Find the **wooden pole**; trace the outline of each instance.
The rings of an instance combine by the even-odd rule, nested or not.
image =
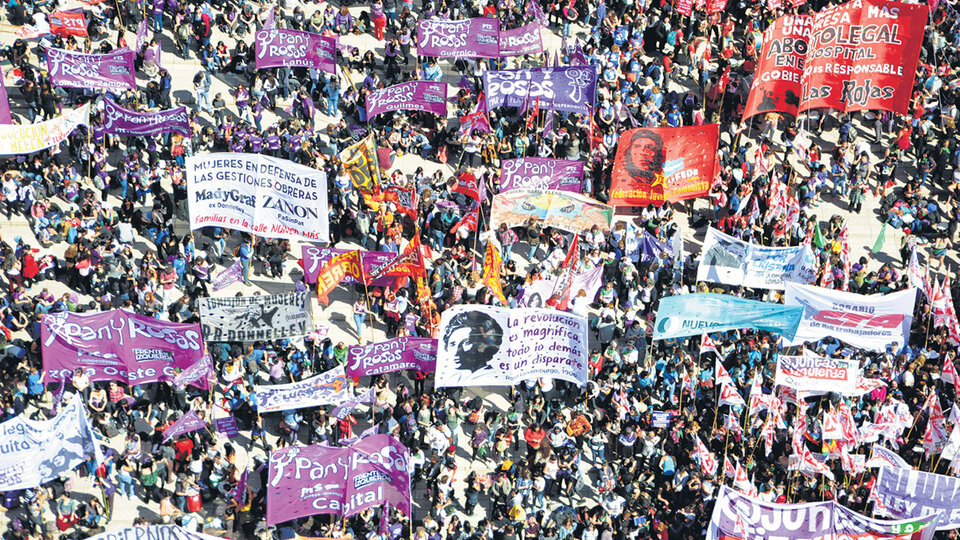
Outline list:
[[[365,298],[367,305],[369,324],[371,335],[371,343],[375,342],[373,319],[373,313],[369,295],[366,277],[362,262],[362,250],[357,250],[358,254],[357,259],[358,265],[360,266],[361,280],[363,282]]]

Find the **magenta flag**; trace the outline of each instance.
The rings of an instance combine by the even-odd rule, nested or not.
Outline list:
[[[172,439],[178,438],[180,435],[206,428],[206,424],[195,411],[191,410],[182,416],[175,422],[163,431],[164,443]]]

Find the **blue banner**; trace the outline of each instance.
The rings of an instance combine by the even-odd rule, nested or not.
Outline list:
[[[653,339],[666,339],[745,328],[749,328],[777,333],[790,340],[795,336],[803,313],[803,308],[799,306],[786,306],[739,298],[734,296],[711,293],[696,293],[666,297],[661,300],[654,328]]]

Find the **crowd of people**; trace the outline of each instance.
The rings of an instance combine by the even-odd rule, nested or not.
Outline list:
[[[235,538],[313,536],[391,539],[702,539],[720,484],[731,484],[726,463],[738,463],[763,502],[832,500],[870,514],[869,489],[876,471],[845,475],[840,459],[828,463],[837,476],[805,476],[787,467],[795,428],[805,422],[804,446],[822,453],[819,413],[845,403],[859,425],[906,405],[910,422],[884,441],[912,465],[949,474],[949,464],[924,453],[924,404],[935,389],[946,411],[957,396],[939,375],[956,354],[945,327],[935,327],[930,302],[920,299],[907,346],[875,354],[826,337],[809,350],[859,360],[864,375],[885,383],[855,398],[830,395],[810,400],[805,412],[784,402],[782,422],[767,445],[760,436],[767,411],[745,422],[718,403],[717,366],[721,364],[745,397],[756,382],[770,395],[779,347],[776,334],[746,330],[713,334],[716,352],[702,350],[700,338],[651,340],[658,303],[665,296],[708,291],[776,301],[777,293],[696,281],[697,250],[634,257],[625,246],[648,233],[668,246],[681,236],[701,238],[708,225],[741,239],[769,246],[812,245],[818,264],[816,285],[868,294],[908,288],[906,267],[915,251],[934,273],[949,274],[960,207],[960,145],[956,145],[958,17],[949,2],[939,2],[926,29],[910,114],[817,112],[797,120],[775,113],[742,119],[764,29],[781,13],[811,13],[827,5],[819,1],[771,10],[766,3],[730,0],[723,13],[680,15],[670,2],[551,2],[541,5],[549,20],[551,52],[499,60],[424,58],[415,51],[417,19],[497,17],[506,30],[535,20],[529,2],[374,1],[368,5],[160,1],[84,3],[89,37],[17,37],[4,49],[11,106],[21,124],[53,118],[66,108],[98,100],[96,92],[52,86],[44,58],[50,48],[105,53],[128,45],[140,21],[147,17],[151,38],[137,61],[140,90],[105,94],[126,109],[149,110],[175,107],[179,88],[191,88],[190,136],[121,137],[105,134],[99,109],[56,150],[6,158],[0,187],[7,224],[26,220],[30,234],[2,234],[0,257],[9,289],[0,306],[5,343],[3,417],[52,415],[54,404],[70,393],[81,393],[105,448],[105,459],[36,489],[7,493],[8,538],[86,536],[111,527],[117,498],[140,499],[151,509],[136,522],[160,521]],[[442,312],[457,304],[499,302],[481,280],[485,246],[494,243],[504,259],[502,287],[510,308],[519,306],[526,288],[560,269],[574,236],[537,222],[489,231],[490,197],[481,200],[477,226],[461,224],[477,203],[455,189],[460,174],[473,175],[490,195],[498,192],[500,160],[518,157],[553,157],[587,162],[582,193],[608,202],[613,159],[622,131],[635,126],[683,126],[720,123],[719,175],[704,201],[637,209],[637,215],[579,235],[577,273],[602,267],[602,285],[594,297],[578,294],[570,309],[589,318],[592,331],[587,385],[540,379],[507,389],[435,389],[431,373],[413,372],[359,379],[357,392],[374,387],[375,403],[339,420],[323,407],[260,415],[254,386],[293,382],[347,363],[347,346],[364,340],[371,320],[385,338],[435,335]],[[160,383],[91,382],[80,370],[65,387],[45,382],[38,320],[46,313],[126,309],[168,321],[199,322],[198,299],[211,295],[211,278],[234,261],[241,261],[245,285],[253,274],[286,290],[305,287],[294,267],[299,244],[213,227],[188,232],[184,157],[214,151],[263,153],[327,171],[331,246],[400,253],[417,234],[429,248],[425,293],[412,278],[389,288],[353,286],[347,291],[355,325],[293,341],[207,344],[219,376],[212,393]],[[374,424],[410,448],[414,515],[371,509],[345,519],[317,516],[266,528],[266,452],[294,444],[337,443]],[[558,114],[549,133],[511,106],[489,114],[490,133],[462,131],[456,119],[476,110],[485,70],[570,63],[575,50],[600,69],[592,114]],[[251,35],[271,17],[277,27],[363,39],[340,48],[344,70],[333,76],[308,67],[257,69]],[[369,133],[396,159],[414,153],[422,168],[385,167],[383,185],[416,189],[415,213],[358,194],[337,154]],[[446,80],[457,90],[450,115],[399,111],[367,118],[366,99],[375,90],[408,80]],[[875,208],[889,235],[903,238],[899,256],[877,250],[845,268],[840,254],[852,221]],[[203,429],[164,443],[161,431],[190,409],[210,418],[217,407],[236,417],[244,438],[225,443]],[[7,11],[11,23],[40,25],[57,3],[11,0]],[[707,474],[696,457],[695,436],[724,461],[717,474]],[[777,185],[796,199],[797,212],[777,212]],[[172,80],[193,57],[200,61],[192,81]],[[255,477],[241,494],[236,489],[245,468]],[[801,125],[813,144],[796,151]],[[93,482],[97,496],[81,496],[80,482]],[[214,78],[225,81],[230,92],[212,92]],[[653,412],[670,412],[666,425]],[[750,199],[758,212],[742,211]]]

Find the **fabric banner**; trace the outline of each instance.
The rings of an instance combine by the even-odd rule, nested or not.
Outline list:
[[[916,70],[928,15],[928,7],[924,4],[907,4],[893,0],[855,0],[821,11],[814,15],[808,53],[801,78],[803,91],[799,112],[812,109],[831,108],[839,111],[884,110],[907,115],[913,88]]]
[[[377,153],[377,146],[372,134],[355,144],[343,150],[339,155],[340,159],[345,171],[350,178],[352,187],[359,191],[372,194],[379,191],[381,182],[381,173]]]
[[[519,56],[530,54],[538,54],[544,51],[542,40],[540,23],[533,22],[515,29],[501,30],[499,34],[499,57]]]
[[[560,191],[516,189],[506,193],[501,193],[494,196],[491,213],[491,230],[496,230],[502,222],[510,228],[528,224],[531,218],[537,218],[543,227],[553,227],[569,232],[580,234],[590,230],[594,224],[599,226],[600,230],[609,231],[613,217],[613,208],[584,196]]]
[[[488,242],[485,252],[482,273],[481,283],[503,306],[507,306],[509,303],[504,294],[501,276],[501,271],[503,267],[503,262],[499,251],[495,242]]]
[[[435,372],[437,348],[437,340],[431,338],[409,337],[400,337],[382,342],[350,347],[348,352],[347,375],[351,377],[369,376],[406,370],[417,370],[427,372]]]
[[[897,343],[901,349],[906,341],[913,319],[914,304],[916,299],[916,289],[912,288],[885,295],[874,295],[868,296],[807,285],[801,285],[787,282],[786,289],[785,305],[803,307],[803,316],[798,332],[790,345],[799,345],[806,342],[816,342],[828,335],[854,346],[882,353],[888,344]]]
[[[317,375],[311,378],[288,384],[264,386],[260,385],[255,387],[258,403],[258,409],[261,413],[265,413],[335,404],[339,404],[351,397],[350,385],[346,378],[344,368],[341,366]]]
[[[206,390],[210,388],[210,382],[216,378],[213,362],[210,354],[205,354],[197,363],[183,370],[174,377],[172,383],[175,387],[182,388],[189,384],[198,388]]]
[[[771,289],[783,289],[786,281],[809,284],[815,280],[818,267],[816,258],[808,245],[781,248],[760,246],[743,241],[709,227],[703,244],[701,258],[697,273],[697,281],[705,281],[745,287]]]
[[[951,530],[960,527],[960,485],[960,478],[921,471],[909,468],[880,467],[878,476],[874,488],[874,497],[881,502],[874,505],[876,513],[904,519],[918,519],[922,516],[940,512],[940,519],[937,526],[939,530]]]
[[[483,72],[483,83],[486,94],[486,113],[501,106],[520,107],[532,104],[539,98],[541,107],[546,108],[550,103],[555,111],[584,114],[590,114],[596,101],[597,66],[578,66],[489,71]]]
[[[367,96],[366,107],[368,118],[387,112],[402,110],[425,111],[447,117],[447,83],[441,82],[419,81],[410,81],[391,86],[371,93]]]
[[[46,63],[51,83],[56,86],[111,91],[127,89],[137,90],[136,75],[134,65],[135,53],[127,48],[122,48],[106,54],[90,54],[53,48],[47,51]]]
[[[170,322],[115,309],[105,312],[83,314],[64,312],[43,315],[41,322],[41,338],[43,362],[47,382],[57,382],[70,379],[76,368],[84,368],[91,381],[115,380],[130,384],[139,384],[162,381],[169,382],[175,378],[178,370],[185,370],[202,359],[203,347],[200,325]]]
[[[302,31],[272,28],[259,30],[255,36],[255,63],[257,69],[282,66],[315,68],[336,75],[337,71],[337,56],[338,38]]]
[[[351,250],[305,245],[302,248],[302,257],[305,283],[316,283],[321,268],[336,256]],[[373,251],[360,251],[364,274],[369,275],[385,266],[396,257],[396,253]],[[368,286],[388,286],[393,284],[396,278],[389,276],[385,276],[371,280]],[[341,283],[361,283],[352,275],[361,275],[358,269],[354,271],[347,271]]]
[[[222,540],[222,538],[192,531],[175,525],[143,525],[109,532],[90,537],[86,540]]]
[[[230,416],[217,418],[213,421],[216,432],[222,434],[228,438],[238,437],[240,433],[235,416]]]
[[[699,197],[708,193],[715,176],[716,154],[719,137],[719,126],[715,124],[698,126],[647,128],[639,128],[624,131],[621,135],[613,166],[610,203],[614,206],[645,206],[649,204],[661,205],[665,202],[674,202]]]
[[[46,420],[31,420],[24,413],[0,424],[0,491],[10,491],[37,487],[81,465],[92,455],[98,463],[104,459],[87,415],[83,400],[79,394],[73,394],[65,406],[53,418]]]
[[[13,123],[10,107],[10,102],[6,87],[5,79],[5,75],[0,68],[0,124],[6,124],[8,125]]]
[[[325,172],[284,160],[260,154],[213,153],[186,157],[186,171],[191,230],[209,226],[218,226],[250,233],[263,237],[295,239],[313,242],[327,242],[329,238],[329,218],[327,204],[327,180]]]
[[[479,58],[498,58],[500,50],[499,46],[500,20],[495,18],[480,17],[471,19],[457,20],[422,19],[417,22],[416,46],[418,55],[429,57]]]
[[[891,521],[875,519],[853,511],[833,501],[823,502],[786,504],[766,503],[738,492],[726,486],[722,486],[707,529],[706,540],[756,540],[762,538],[784,540],[828,539],[887,540],[932,540],[936,531],[939,516],[930,514],[910,520]]]
[[[84,37],[88,36],[87,24],[82,10],[68,12],[60,11],[53,12],[48,15],[48,20],[51,32],[60,36],[79,36]]]
[[[182,435],[206,428],[206,422],[200,418],[196,411],[190,410],[163,431],[163,444],[170,440],[178,438]]]
[[[330,412],[330,416],[339,420],[343,420],[347,418],[349,414],[361,404],[368,404],[376,402],[376,392],[374,388],[371,388],[362,394],[349,399],[331,410]]]
[[[859,361],[850,359],[830,358],[818,356],[787,356],[779,355],[776,369],[775,384],[786,386],[803,391],[812,391],[835,392],[846,395],[855,394],[859,372]]]
[[[382,434],[365,437],[347,447],[335,447],[323,445],[293,446],[270,452],[267,482],[267,506],[266,519],[268,526],[300,517],[318,514],[332,514],[346,518],[367,509],[388,505],[411,517],[410,472],[410,454],[408,449],[396,439],[388,435]]]
[[[437,387],[496,386],[512,386],[522,381],[540,378],[561,379],[581,385],[587,381],[588,345],[588,324],[586,318],[550,309],[528,308],[512,309],[478,305],[453,306],[443,312],[439,329],[439,345],[435,378]]]
[[[654,327],[653,340],[666,339],[746,328],[750,328],[774,332],[791,340],[796,333],[804,310],[796,306],[788,306],[744,299],[730,295],[711,293],[695,293],[665,297],[661,299]]]
[[[539,308],[544,306],[557,289],[561,278],[557,276],[549,275],[524,287],[522,295],[519,300],[520,304],[526,307]],[[596,297],[597,293],[602,285],[602,274],[603,268],[601,264],[588,271],[573,274],[570,290],[570,298],[576,298],[580,291],[584,291],[588,300],[592,302]]]
[[[270,341],[287,338],[304,336],[313,330],[313,321],[308,297],[306,291],[265,296],[200,298],[200,316],[205,341]]]
[[[212,288],[214,292],[221,290],[236,282],[240,282],[243,278],[242,265],[239,259],[216,275],[212,282]]]
[[[755,115],[776,111],[795,116],[800,105],[801,87],[801,79],[808,49],[808,43],[813,23],[813,17],[806,15],[787,15],[778,18],[764,31],[762,46],[756,69],[757,74],[752,83],[743,117],[746,119]]]
[[[500,193],[516,189],[554,190],[581,193],[584,169],[584,162],[572,160],[530,157],[526,158],[501,160]]]
[[[13,124],[5,125],[0,125],[0,156],[23,155],[34,153],[57,146],[65,140],[78,125],[89,125],[89,115],[90,103],[53,119],[34,124],[17,125]]]
[[[109,99],[104,99],[103,124],[106,133],[125,136],[147,136],[173,132],[186,136],[190,135],[189,119],[186,107],[180,107],[170,110],[142,113],[121,107]]]

